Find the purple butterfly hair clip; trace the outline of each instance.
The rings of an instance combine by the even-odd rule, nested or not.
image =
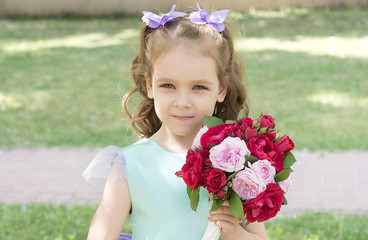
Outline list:
[[[146,23],[149,27],[154,28],[158,28],[161,24],[163,27],[166,23],[167,22],[171,21],[178,17],[183,17],[187,15],[186,13],[182,12],[178,12],[174,11],[176,6],[175,4],[174,4],[169,12],[161,17],[151,12],[145,11],[143,11],[144,16],[142,17],[142,21]]]
[[[197,4],[198,10],[192,7],[189,7],[194,10],[196,10],[195,11],[191,13],[189,18],[193,23],[201,25],[204,24],[209,24],[215,28],[218,32],[222,32],[225,28],[225,24],[223,23],[226,18],[228,15],[229,10],[227,9],[216,11],[211,14],[206,10],[205,9],[201,9],[198,3]]]

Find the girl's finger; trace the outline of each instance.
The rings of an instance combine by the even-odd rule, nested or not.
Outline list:
[[[224,222],[222,221],[227,222],[228,222],[234,225],[237,225],[239,223],[239,219],[236,218],[231,215],[223,214],[217,214],[215,215],[210,215],[208,218],[208,220],[212,222],[219,221]]]
[[[221,232],[224,233],[228,233],[234,231],[234,230],[237,226],[230,222],[224,221],[216,221],[215,224],[221,228]]]

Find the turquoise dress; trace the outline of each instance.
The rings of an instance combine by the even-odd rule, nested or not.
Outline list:
[[[208,222],[207,218],[211,203],[208,202],[208,193],[205,189],[201,189],[200,194],[200,199],[196,213],[191,209],[190,202],[183,179],[176,176],[175,172],[180,170],[185,162],[185,155],[173,153],[166,150],[152,139],[142,139],[136,143],[122,149],[123,154],[126,162],[126,176],[129,188],[132,204],[131,223],[133,240],[192,240],[201,239],[206,229]]]

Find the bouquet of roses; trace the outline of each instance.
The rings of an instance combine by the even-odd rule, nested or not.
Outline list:
[[[237,121],[224,122],[219,118],[206,116],[204,120],[205,126],[201,129],[194,140],[192,148],[188,150],[185,163],[180,171],[175,175],[182,177],[187,186],[187,192],[190,199],[191,207],[195,212],[198,205],[200,187],[205,188],[209,193],[209,200],[213,200],[211,210],[215,211],[227,200],[229,200],[229,208],[234,217],[245,219],[249,222],[261,222],[276,216],[282,205],[288,204],[284,195],[288,190],[291,183],[293,171],[291,167],[296,161],[291,151],[294,147],[292,140],[286,135],[279,137],[275,128],[274,118],[269,115],[261,115],[258,119],[244,118]],[[210,222],[202,239],[217,239],[220,235],[220,230],[217,226]]]

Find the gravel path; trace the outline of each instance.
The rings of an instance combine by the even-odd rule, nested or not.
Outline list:
[[[98,151],[98,149],[0,149],[0,202],[9,203],[20,203],[25,204],[31,202],[55,203],[80,204],[86,203],[97,204],[101,198],[102,190],[93,187],[84,182],[81,174]],[[351,151],[343,152],[316,152],[300,151],[294,153],[298,161],[294,166],[295,171],[293,184],[289,192],[286,196],[289,204],[282,208],[282,213],[296,213],[309,210],[321,211],[330,210],[340,213],[359,213],[368,214],[368,173],[368,152]]]

